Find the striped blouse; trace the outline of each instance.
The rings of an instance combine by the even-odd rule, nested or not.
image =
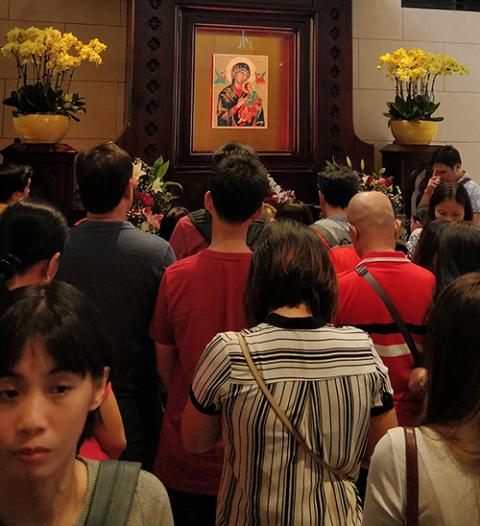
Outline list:
[[[207,415],[221,412],[225,444],[225,457],[217,507],[217,525],[357,525],[361,523],[361,509],[354,483],[340,478],[323,469],[310,458],[283,426],[257,385],[245,361],[235,333],[219,333],[207,347],[198,365],[192,386],[191,399],[196,408]],[[388,372],[378,356],[367,334],[353,327],[336,328],[330,325],[322,326],[312,318],[287,318],[271,313],[265,322],[244,332],[253,360],[276,400],[306,441],[307,445],[329,465],[356,479],[365,452],[370,415],[378,415],[392,408],[392,391],[388,378]]]

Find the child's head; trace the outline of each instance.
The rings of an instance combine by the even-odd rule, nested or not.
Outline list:
[[[36,264],[44,263],[46,275],[53,279],[56,269],[58,258],[63,248],[68,232],[68,227],[63,214],[50,204],[37,200],[30,199],[19,201],[9,206],[0,216],[0,287],[17,275],[23,275]]]
[[[9,165],[5,164],[0,166],[0,203],[6,204],[21,200],[28,197],[32,174],[32,170],[30,166],[18,165]]]
[[[251,82],[245,82],[243,89],[248,93],[250,93],[253,87]]]
[[[473,217],[473,212],[469,196],[463,185],[455,183],[440,183],[432,194],[429,205],[429,221],[436,219],[441,219],[450,222],[460,221],[464,220],[468,221],[472,221]]]
[[[102,401],[106,380],[111,364],[109,340],[96,309],[81,292],[66,283],[54,282],[49,287],[37,286],[21,287],[3,296],[0,305],[0,467],[9,476],[45,476],[74,460],[79,441],[89,434],[94,413]]]

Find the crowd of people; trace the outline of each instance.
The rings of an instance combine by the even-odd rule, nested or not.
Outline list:
[[[226,525],[447,525],[480,523],[479,373],[480,261],[480,187],[463,172],[459,152],[451,146],[440,147],[433,155],[430,174],[421,174],[407,247],[399,251],[399,224],[388,197],[380,192],[359,192],[359,176],[346,166],[320,173],[317,181],[322,218],[314,223],[307,205],[292,199],[273,212],[264,206],[272,180],[256,152],[248,145],[235,141],[216,150],[203,209],[190,212],[177,206],[165,217],[164,238],[137,230],[127,220],[135,186],[130,155],[113,143],[99,145],[76,157],[76,177],[86,217],[71,229],[55,206],[28,196],[33,173],[29,167],[0,165],[0,399],[0,525]]]

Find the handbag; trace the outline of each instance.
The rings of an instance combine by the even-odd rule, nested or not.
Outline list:
[[[418,471],[418,459],[416,438],[415,429],[412,427],[404,427],[406,463],[406,507],[405,526],[418,526],[419,506]]]
[[[246,340],[241,332],[235,332],[243,354],[251,372],[256,382],[264,395],[267,399],[275,413],[287,429],[293,436],[297,442],[307,454],[313,460],[324,469],[342,479],[354,482],[355,479],[325,463],[318,455],[309,448],[304,439],[288,418],[285,413],[276,402],[273,395],[264,382],[259,371],[253,361]]]

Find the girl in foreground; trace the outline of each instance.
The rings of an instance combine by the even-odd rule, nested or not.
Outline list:
[[[360,524],[362,515],[355,484],[362,460],[368,457],[378,438],[389,428],[396,424],[388,375],[367,334],[355,328],[335,328],[330,323],[337,304],[336,278],[323,242],[307,226],[286,221],[271,224],[262,233],[252,257],[245,299],[247,317],[252,327],[243,334],[254,362],[276,401],[306,442],[304,448],[284,426],[258,385],[244,357],[237,335],[231,332],[218,334],[208,346],[200,360],[192,385],[191,398],[183,414],[182,429],[185,446],[195,452],[208,451],[220,438],[223,423],[225,446],[225,459],[217,506],[217,525],[274,525]]]
[[[109,344],[95,309],[77,289],[60,282],[55,282],[47,287],[37,286],[22,287],[3,295],[0,305],[0,524],[5,526],[42,525],[80,526],[93,524],[91,515],[94,511],[91,501],[105,489],[99,476],[99,462],[85,460],[77,456],[78,444],[91,430],[95,412],[101,403],[109,373]],[[173,524],[167,496],[162,484],[149,473],[140,472],[131,501],[130,509],[125,512],[125,524],[131,526]],[[97,518],[96,524],[109,524],[105,517]],[[128,499],[120,491],[119,501]]]
[[[419,487],[419,526],[453,525],[462,524],[468,525],[480,524],[480,407],[479,403],[480,397],[480,324],[480,273],[469,273],[455,280],[442,291],[433,309],[425,343],[426,366],[429,377],[427,385],[425,418],[421,427],[415,429],[417,448]],[[406,492],[405,442],[403,428],[397,428],[390,431],[379,443],[373,455],[369,474],[365,507],[364,525],[370,526],[403,525],[405,520]]]

